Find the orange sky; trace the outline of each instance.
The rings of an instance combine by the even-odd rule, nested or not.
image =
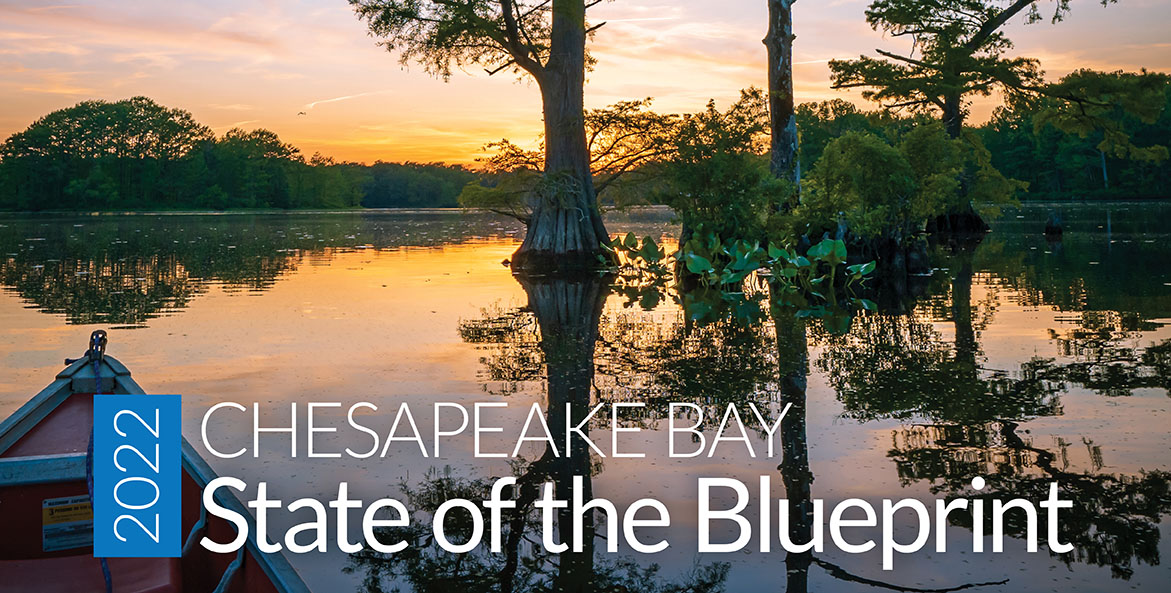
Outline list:
[[[308,154],[318,151],[341,159],[470,162],[485,142],[506,137],[529,145],[541,128],[539,96],[533,83],[502,73],[490,78],[479,69],[455,74],[447,84],[424,73],[421,67],[402,68],[394,57],[375,45],[344,0],[123,0],[0,2],[0,138],[20,130],[44,113],[88,99],[118,99],[144,94],[166,105],[186,109],[220,133],[234,126],[269,128]],[[745,86],[764,84],[765,0],[613,0],[591,10],[592,22],[605,21],[591,49],[599,64],[589,75],[587,106],[601,106],[621,99],[655,97],[657,110],[694,112],[711,97],[726,105]],[[1124,0],[1105,9],[1094,0],[1075,0],[1071,17],[1059,25],[1014,23],[1010,29],[1020,55],[1039,57],[1050,76],[1059,76],[1075,68],[1171,70],[1170,3],[1160,0]],[[905,41],[884,39],[864,23],[865,0],[804,0],[795,4],[796,59],[795,76],[799,102],[851,96],[829,89],[826,61],[872,51],[876,47],[900,49]],[[986,117],[992,105],[985,101],[974,109],[975,119]]]

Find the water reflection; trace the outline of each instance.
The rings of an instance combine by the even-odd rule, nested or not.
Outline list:
[[[817,362],[845,406],[845,415],[860,420],[925,417],[963,423],[978,423],[1007,418],[1019,420],[1059,414],[1061,385],[1050,379],[1042,360],[1022,362],[1018,377],[1003,371],[989,371],[978,362],[982,355],[978,335],[995,313],[995,302],[972,304],[973,250],[965,246],[949,258],[952,271],[947,293],[925,304],[922,310],[902,314],[885,311],[856,320],[856,330],[844,336],[827,336],[825,352]],[[954,337],[947,341],[934,325],[936,321],[951,322]]]
[[[813,505],[812,484],[814,477],[810,467],[806,423],[806,402],[808,379],[808,342],[805,322],[792,315],[775,315],[775,329],[782,402],[791,407],[781,422],[783,462],[779,467],[789,508],[789,541],[801,545],[811,541],[813,534]],[[785,593],[806,593],[808,589],[808,572],[814,558],[811,551],[799,552],[787,552],[785,557],[786,577]]]
[[[347,571],[363,573],[363,588],[372,593],[384,591],[387,584],[404,579],[417,591],[546,591],[565,592],[622,591],[656,593],[722,591],[729,567],[725,562],[699,566],[682,580],[662,578],[656,565],[644,567],[630,560],[596,558],[598,524],[592,511],[576,522],[569,507],[557,511],[558,542],[583,544],[553,555],[540,542],[540,516],[533,507],[546,483],[552,484],[557,497],[568,500],[571,492],[587,501],[593,498],[592,477],[602,469],[591,457],[588,443],[576,438],[567,452],[548,448],[536,460],[518,462],[513,469],[518,480],[513,493],[517,505],[504,520],[503,554],[493,554],[483,545],[467,555],[445,552],[433,541],[428,527],[386,529],[380,535],[391,541],[405,540],[411,544],[405,553],[387,555],[367,550],[352,555]],[[515,349],[520,359],[544,368],[546,390],[546,426],[579,425],[591,412],[595,346],[602,312],[609,292],[610,278],[601,277],[574,279],[517,277],[529,299],[525,310],[535,321],[535,326],[523,321],[521,312],[495,316],[461,327],[461,335],[472,340],[500,339],[515,344],[535,344],[541,356]],[[403,490],[411,508],[433,515],[438,506],[450,498],[489,499],[492,479],[456,477],[449,472],[431,471],[418,486],[404,485]],[[470,520],[453,519],[446,522],[454,541],[467,541],[472,531]],[[519,366],[501,362],[500,354],[487,363],[493,378],[502,376],[501,369]],[[504,371],[506,380],[516,377],[510,372]],[[608,537],[616,538],[618,532],[611,530]],[[582,477],[575,486],[574,476]]]
[[[800,543],[809,534],[811,498],[974,496],[969,478],[981,474],[989,483],[979,497],[1043,497],[1049,481],[1057,479],[1078,505],[1063,523],[1062,541],[1072,541],[1079,552],[1051,560],[1043,554],[915,556],[893,577],[867,558],[825,554],[728,555],[701,559],[690,573],[687,524],[664,557],[630,557],[605,553],[604,523],[590,524],[589,552],[565,558],[542,554],[532,514],[517,513],[507,533],[508,554],[445,555],[422,532],[405,534],[421,543],[408,555],[294,558],[316,590],[451,590],[736,591],[763,587],[789,591],[919,590],[1012,577],[1011,584],[982,590],[1031,590],[1057,586],[1065,563],[1088,591],[1165,585],[1168,542],[1158,531],[1169,511],[1166,421],[1171,367],[1171,263],[1165,255],[1170,236],[1158,226],[1171,207],[1114,208],[1109,236],[1101,208],[1067,213],[1064,240],[1048,243],[1039,231],[1045,213],[1009,214],[983,242],[971,249],[941,249],[932,254],[933,275],[875,296],[881,311],[854,319],[846,334],[831,333],[821,324],[779,316],[751,324],[690,322],[673,301],[586,283],[514,282],[499,261],[511,251],[511,227],[495,219],[459,214],[27,219],[0,218],[0,277],[12,329],[3,350],[6,395],[17,404],[54,369],[67,323],[145,324],[149,329],[118,334],[118,352],[144,384],[190,395],[196,407],[217,399],[256,397],[352,400],[358,396],[420,402],[442,398],[467,404],[489,398],[571,403],[571,414],[601,400],[650,402],[639,422],[646,430],[661,429],[667,401],[692,402],[711,413],[733,402],[754,402],[773,414],[792,403],[781,429],[782,464],[736,455],[703,464],[600,461],[581,452],[556,460],[538,450],[515,469],[456,454],[423,477],[430,460],[400,459],[385,465],[249,465],[247,460],[225,472],[268,478],[305,497],[346,478],[379,496],[410,467],[405,489],[413,506],[430,512],[447,496],[480,499],[495,477],[510,471],[528,485],[586,475],[585,487],[611,499],[637,494],[643,486],[628,476],[676,488],[667,494],[673,515],[688,516],[686,485],[700,472],[741,477],[771,473],[791,505],[790,537]],[[613,225],[643,235],[675,231],[662,217]],[[955,512],[948,538],[970,539],[971,519]],[[21,312],[12,295],[45,314]],[[1009,536],[1023,536],[1023,524],[1009,522]]]
[[[1133,561],[1159,565],[1159,519],[1171,511],[1171,472],[1147,470],[1136,475],[1100,473],[1104,465],[1100,446],[1085,440],[1092,467],[1085,471],[1070,471],[1065,441],[1054,451],[1036,445],[1021,423],[1035,418],[1062,415],[1061,396],[1074,384],[1105,396],[1125,396],[1142,387],[1167,387],[1167,354],[1171,339],[1142,348],[1127,344],[1140,332],[1157,326],[1137,312],[1084,311],[1076,319],[1077,327],[1049,334],[1068,363],[1038,356],[1021,362],[1018,369],[990,369],[983,365],[979,334],[995,313],[995,307],[972,304],[973,250],[964,247],[946,256],[952,269],[948,307],[935,302],[917,314],[879,314],[858,320],[855,333],[829,339],[817,366],[825,372],[849,416],[861,420],[895,418],[912,423],[894,430],[890,453],[902,484],[929,481],[933,492],[951,497],[1040,500],[1046,497],[1051,481],[1060,482],[1062,498],[1077,501],[1060,524],[1061,541],[1074,544],[1075,552],[1058,556],[1067,564],[1078,562],[1110,567],[1113,575],[1127,580],[1133,573]],[[1049,294],[1069,295],[1053,287],[1032,284],[1022,297],[1040,303]],[[955,335],[949,342],[932,325],[941,311],[948,313]],[[1024,516],[1013,515],[1006,522],[1005,532],[1017,538],[1026,536]],[[987,488],[975,493],[969,484],[975,476],[987,477]],[[973,517],[969,514],[957,522],[971,528]],[[1059,307],[1070,305],[1061,297],[1061,303],[1044,303]],[[991,533],[990,517],[982,532]]]
[[[626,298],[625,306],[604,315],[603,297],[584,298],[581,291],[524,282],[529,306],[513,309],[489,307],[480,318],[460,322],[460,337],[483,348],[483,378],[489,390],[512,394],[544,378],[550,403],[565,393],[564,377],[575,376],[583,406],[589,403],[591,383],[599,400],[651,402],[642,421],[662,419],[654,403],[689,402],[719,410],[730,402],[766,402],[791,408],[781,424],[782,463],[778,467],[790,510],[789,541],[801,544],[812,538],[814,487],[806,424],[806,401],[812,341],[814,367],[824,375],[843,406],[842,416],[863,422],[896,419],[906,423],[893,431],[889,458],[903,486],[926,481],[934,493],[945,497],[1045,499],[1052,480],[1061,483],[1061,498],[1078,501],[1060,527],[1060,541],[1073,543],[1076,552],[1059,556],[1062,562],[1107,566],[1116,578],[1129,579],[1135,562],[1159,565],[1159,519],[1171,512],[1171,472],[1149,470],[1135,474],[1103,472],[1102,447],[1084,440],[1092,468],[1072,470],[1066,455],[1069,443],[1059,440],[1055,451],[1036,444],[1022,422],[1064,414],[1061,398],[1073,385],[1106,396],[1123,396],[1145,388],[1167,389],[1170,340],[1138,346],[1139,337],[1160,327],[1167,309],[1155,306],[1139,311],[1090,310],[1085,285],[1067,275],[1039,274],[1018,259],[1022,272],[992,276],[977,244],[942,246],[932,260],[940,272],[921,289],[877,294],[880,311],[854,320],[848,332],[837,332],[775,310],[770,323],[748,323],[727,319],[697,326],[658,299]],[[1008,291],[1023,305],[1067,310],[1069,327],[1048,330],[1057,357],[1034,356],[1017,362],[1016,368],[990,368],[980,335],[992,324]],[[1003,584],[1007,582],[966,583],[945,589],[915,588],[865,577],[807,551],[785,554],[785,592],[808,592],[811,566],[819,566],[834,579],[897,591],[941,591]],[[1026,535],[1025,517],[1012,515],[1006,523],[1007,536],[1022,538]],[[972,530],[972,516],[958,513],[950,520]],[[577,471],[600,471],[601,465],[581,460]],[[987,477],[984,491],[972,491],[972,477]],[[595,575],[584,590],[611,590],[592,586],[609,580]],[[1049,244],[1050,253],[1066,254],[1061,244]],[[581,312],[586,301],[594,303],[589,316]],[[987,249],[997,253],[1005,247],[993,242]],[[583,323],[565,324],[566,314]],[[598,328],[587,332],[587,317]]]
[[[814,538],[813,473],[810,462],[806,409],[810,348],[808,321],[791,310],[775,308],[771,323],[750,323],[732,318],[696,325],[677,312],[666,316],[655,310],[603,315],[608,279],[585,282],[521,279],[529,304],[517,309],[486,308],[481,318],[460,322],[460,335],[469,342],[486,346],[489,354],[481,359],[487,380],[504,384],[506,393],[516,393],[525,383],[545,377],[547,404],[558,407],[569,400],[574,414],[585,414],[595,400],[648,402],[645,414],[629,421],[647,423],[662,419],[666,402],[686,402],[702,407],[705,417],[719,416],[729,403],[761,405],[770,424],[777,409],[789,408],[780,425],[782,462],[778,467],[788,507],[788,540],[804,547]],[[435,558],[451,564],[457,556],[433,549],[424,555],[429,561],[416,564],[416,553],[404,558],[362,552],[354,556],[349,571],[365,571],[365,588],[379,592],[385,581],[403,577],[419,590],[431,590],[421,581],[441,572],[445,583],[463,586],[481,582],[494,590],[515,591],[519,579],[529,591],[721,591],[731,565],[724,563],[701,564],[691,575],[692,582],[666,585],[656,582],[657,564],[644,569],[630,559],[596,560],[593,518],[585,523],[585,533],[575,534],[567,511],[559,516],[561,542],[584,536],[588,544],[582,553],[562,553],[555,563],[537,540],[530,538],[524,552],[509,547],[502,566],[489,569],[460,562],[461,570],[436,565]],[[518,514],[509,528],[509,543],[525,538],[517,533],[535,525],[530,508],[537,495],[535,486],[546,479],[556,485],[556,492],[569,493],[572,475],[595,476],[604,469],[583,444],[566,459],[558,459],[551,450],[519,472]],[[784,554],[785,592],[807,593],[811,566],[820,566],[833,579],[894,591],[944,592],[1005,582],[973,583],[937,589],[911,587],[860,576],[808,550]],[[446,499],[464,492],[485,498],[489,481],[478,481],[473,488],[447,474],[432,473],[417,490],[403,487],[412,502],[431,512]],[[544,566],[548,563],[559,568],[553,575],[517,574],[517,566]],[[559,426],[567,420],[550,407],[548,425]],[[583,481],[581,496],[592,499],[592,479]],[[561,580],[561,569],[574,571],[574,579]],[[415,533],[409,541],[425,541],[426,530]],[[616,572],[640,577],[627,581],[615,578]],[[831,336],[825,326],[817,325],[821,336]]]
[[[667,402],[687,402],[700,406],[708,416],[713,410],[721,413],[728,403],[775,399],[777,375],[775,356],[769,345],[772,339],[766,324],[747,325],[726,319],[700,326],[688,321],[675,309],[645,311],[613,308],[600,315],[593,356],[596,372],[593,383],[600,399],[608,401],[635,401],[648,403],[646,409],[630,411],[630,417],[650,421],[661,418]],[[483,309],[481,317],[461,321],[458,328],[462,339],[483,349],[481,378],[485,381],[485,390],[494,393],[513,393],[532,388],[543,388],[546,355],[541,342],[537,319],[530,307],[507,309],[497,305]]]
[[[506,236],[517,231],[514,225],[496,218],[434,212],[399,215],[350,213],[199,216],[97,216],[48,219],[33,217],[0,220],[0,283],[42,312],[63,315],[69,324],[141,325],[156,317],[184,309],[211,285],[220,285],[230,292],[264,292],[285,275],[304,265],[326,265],[338,253],[374,249],[427,248]]]

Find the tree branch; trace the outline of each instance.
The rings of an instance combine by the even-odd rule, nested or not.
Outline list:
[[[1037,0],[1018,0],[1001,11],[984,23],[981,27],[964,46],[968,50],[973,51],[977,49],[1002,26],[1013,17],[1032,4]]]
[[[521,37],[520,27],[514,13],[516,9],[513,0],[500,0],[501,11],[505,26],[505,31],[508,51],[516,64],[536,77],[544,73],[544,67],[539,61],[532,47],[524,42]]]
[[[936,69],[931,65],[926,63],[912,58],[896,54],[880,49],[874,50],[881,55],[896,60],[911,64],[920,67],[930,69]]]

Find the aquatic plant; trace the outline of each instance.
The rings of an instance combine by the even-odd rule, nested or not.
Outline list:
[[[843,241],[826,238],[801,254],[796,248],[762,244],[742,239],[725,239],[700,225],[675,253],[669,254],[651,236],[639,240],[632,232],[605,245],[619,264],[609,271],[615,275],[615,289],[628,297],[627,307],[638,301],[646,310],[658,305],[666,291],[684,310],[691,321],[710,321],[729,315],[750,322],[759,321],[765,315],[762,306],[767,298],[774,313],[781,308],[793,308],[799,317],[826,318],[845,316],[847,328],[850,311],[876,308],[872,301],[855,297],[855,290],[875,269],[875,262],[847,265],[847,247]]]

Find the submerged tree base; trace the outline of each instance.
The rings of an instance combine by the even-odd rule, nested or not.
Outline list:
[[[983,218],[973,209],[968,209],[963,211],[950,213],[939,216],[928,222],[927,231],[932,234],[975,235],[988,233],[992,229]]]
[[[514,274],[521,276],[538,276],[543,275],[564,276],[598,271],[606,268],[605,259],[599,261],[599,256],[605,258],[610,256],[601,249],[593,250],[580,250],[561,252],[550,250],[526,250],[522,247],[513,254],[510,264]]]
[[[522,244],[512,256],[513,273],[538,274],[571,274],[598,270],[610,263],[611,254],[603,247],[603,241],[608,245],[610,239],[601,220],[600,214],[592,201],[575,192],[570,194],[571,206],[555,205],[548,202],[540,203],[535,207]]]

